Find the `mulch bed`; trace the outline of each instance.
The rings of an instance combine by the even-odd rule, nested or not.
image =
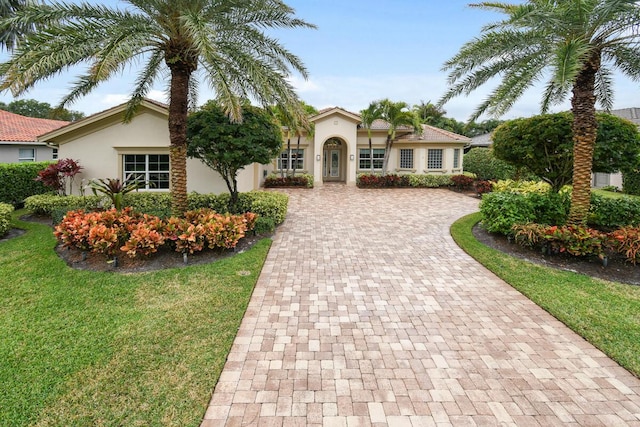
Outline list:
[[[506,237],[498,234],[489,233],[478,223],[472,230],[475,238],[482,243],[497,250],[527,261],[549,267],[578,273],[606,280],[635,285],[640,285],[640,265],[636,266],[626,261],[624,257],[620,256],[609,257],[606,268],[598,258],[577,257],[566,254],[547,255],[538,250],[529,249],[508,241]]]
[[[78,270],[107,271],[122,273],[133,273],[153,271],[171,268],[178,268],[209,263],[246,251],[263,238],[268,236],[255,236],[249,232],[249,235],[241,239],[234,250],[204,250],[198,253],[188,255],[186,264],[182,254],[168,249],[164,249],[154,254],[144,257],[130,258],[124,253],[118,256],[117,264],[109,260],[103,254],[87,253],[83,254],[80,250],[67,248],[57,245],[54,251],[71,267]],[[24,221],[36,222],[45,225],[52,226],[51,218],[33,215],[24,215],[20,219]],[[24,234],[25,230],[11,229],[0,241],[9,239]]]

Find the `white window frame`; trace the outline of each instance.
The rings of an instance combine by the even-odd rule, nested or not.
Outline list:
[[[401,148],[399,154],[399,168],[403,170],[410,170],[414,169],[414,149],[410,148]]]
[[[53,160],[57,160],[59,155],[58,152],[58,148],[52,148],[52,158]]]
[[[460,153],[461,149],[457,148],[453,150],[453,168],[455,169],[459,169],[460,167],[460,157],[461,159]]]
[[[369,148],[360,148],[358,154],[358,169],[364,171],[371,171],[371,152]],[[374,171],[381,171],[384,162],[385,148],[373,148],[373,161]]]
[[[438,148],[428,148],[427,151],[427,170],[443,170],[444,164],[444,149]]]
[[[304,169],[304,148],[299,149],[291,149],[291,162],[289,162],[289,150],[285,150],[281,151],[280,155],[277,159],[277,163],[276,167],[278,171],[287,170],[293,170],[292,164],[295,163],[297,172]]]
[[[19,148],[18,151],[18,162],[35,162],[36,158],[36,149],[34,148]],[[24,152],[26,151],[30,151],[30,155],[26,155]]]
[[[149,166],[150,162],[150,156],[166,156],[166,163],[169,163],[169,154],[141,153],[128,153],[122,154],[123,182],[140,175],[144,180],[144,186],[139,189],[144,190],[169,191],[170,187],[170,163],[166,170],[150,170]],[[127,156],[144,156],[144,171],[128,170],[127,167]],[[159,182],[166,182],[167,187],[159,187],[152,184],[151,175],[154,174],[167,174],[167,180],[162,180]],[[164,161],[160,161],[157,163],[165,163]]]

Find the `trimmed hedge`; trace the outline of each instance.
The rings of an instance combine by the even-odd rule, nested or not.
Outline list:
[[[0,236],[5,235],[9,230],[11,226],[11,215],[14,209],[13,205],[5,203],[0,203]]]
[[[495,157],[492,149],[488,148],[477,147],[472,149],[464,155],[463,162],[465,172],[473,173],[478,180],[502,180],[514,178],[517,174],[517,169],[513,166]]]
[[[63,196],[52,194],[43,194],[29,197],[25,200],[25,208],[35,214],[48,216],[52,217],[54,223],[59,222],[67,211],[82,209],[91,210],[110,207],[108,199],[98,196]],[[239,194],[238,213],[253,212],[270,219],[277,225],[283,222],[286,216],[288,205],[288,196],[284,193],[256,191]],[[132,207],[135,211],[165,218],[169,217],[171,212],[171,199],[169,193],[140,192],[133,192],[124,196],[124,205]],[[209,194],[190,193],[188,197],[189,211],[201,208],[209,208],[221,213],[226,213],[230,196],[227,192],[217,195]]]
[[[42,194],[50,191],[42,183],[35,180],[39,173],[53,162],[25,162],[23,163],[12,163],[0,164],[0,202],[12,204],[14,206],[19,206],[27,197],[38,194]]]
[[[627,194],[634,195],[640,195],[640,170],[636,170],[632,171],[627,171],[623,172],[623,192]]]

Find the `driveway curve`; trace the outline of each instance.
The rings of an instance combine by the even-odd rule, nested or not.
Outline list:
[[[399,426],[545,426],[568,425],[595,426],[640,426],[640,381],[460,250],[449,235],[449,227],[457,218],[477,210],[478,200],[446,190],[434,189],[363,190],[341,185],[328,185],[312,190],[290,190],[289,215],[278,231],[201,426]]]

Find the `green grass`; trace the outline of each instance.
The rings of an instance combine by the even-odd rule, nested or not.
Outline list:
[[[632,195],[620,192],[607,191],[599,189],[591,189],[592,193],[596,194],[603,197],[614,198],[630,197],[631,198],[639,198],[640,196]]]
[[[490,270],[605,353],[635,375],[640,377],[640,287],[596,279],[583,275],[544,267],[515,258],[488,247],[477,241],[472,234],[472,228],[480,219],[480,214],[476,213],[461,218],[452,225],[451,234],[461,248]]]
[[[129,425],[198,426],[201,421],[256,282],[271,242],[267,239],[261,241],[249,251],[211,264],[140,274],[97,273],[70,269],[53,251],[55,240],[49,226],[15,221],[18,226],[27,230],[25,235],[0,243],[0,408],[0,426],[44,425],[51,426],[112,426]],[[238,275],[241,270],[251,271],[249,276]]]

